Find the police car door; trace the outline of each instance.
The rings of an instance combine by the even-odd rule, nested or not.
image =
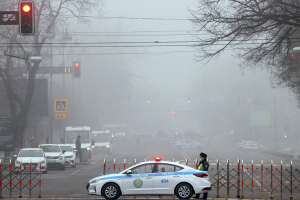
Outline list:
[[[175,165],[169,164],[165,164],[161,163],[159,164],[158,165],[158,170],[155,174],[154,172],[154,194],[174,194],[174,188],[179,182],[183,175],[183,172],[180,172],[183,168],[180,167]]]
[[[153,164],[143,164],[145,165],[140,165],[131,169],[132,173],[133,174],[124,175],[123,178],[122,182],[123,186],[123,194],[130,194],[134,195],[135,194],[153,194],[153,175],[152,171],[153,167]]]

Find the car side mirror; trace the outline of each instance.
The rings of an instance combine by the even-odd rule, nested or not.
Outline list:
[[[63,155],[66,151],[67,150],[62,150]]]
[[[133,173],[132,172],[131,170],[127,170],[125,173],[126,174],[128,175]]]
[[[17,155],[12,156],[15,158],[17,158]]]

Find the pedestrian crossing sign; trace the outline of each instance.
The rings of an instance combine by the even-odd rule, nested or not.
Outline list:
[[[62,112],[66,113],[68,110],[68,103],[67,99],[55,99],[54,104],[54,112]]]

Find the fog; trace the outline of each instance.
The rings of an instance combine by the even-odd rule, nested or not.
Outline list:
[[[194,140],[200,140],[204,138],[205,143],[217,144],[212,142],[217,138],[224,137],[237,143],[247,139],[263,143],[270,141],[269,148],[274,149],[278,144],[274,139],[280,140],[288,134],[289,147],[296,147],[299,111],[294,95],[285,88],[279,88],[273,82],[271,72],[260,68],[254,69],[243,69],[241,58],[236,57],[236,51],[226,51],[217,58],[207,62],[197,62],[197,50],[192,46],[195,42],[193,25],[188,19],[192,17],[187,9],[193,9],[197,1],[176,1],[172,0],[158,1],[109,0],[105,3],[98,13],[88,13],[89,23],[83,23],[73,18],[67,19],[67,25],[64,29],[59,28],[53,42],[57,41],[64,42],[62,34],[71,36],[72,40],[67,42],[79,44],[75,47],[53,48],[53,66],[71,66],[74,61],[81,61],[81,77],[72,79],[72,75],[64,75],[65,87],[62,75],[53,75],[52,94],[52,99],[68,99],[69,106],[68,120],[62,121],[54,121],[46,125],[39,125],[35,132],[43,132],[42,142],[49,134],[53,143],[59,143],[59,137],[63,138],[63,129],[67,126],[91,126],[93,130],[100,130],[104,124],[125,123],[127,131],[142,130],[153,133],[159,130],[172,130],[169,132],[183,134],[190,129],[199,135]],[[53,108],[51,102],[49,108],[51,119],[53,114]],[[284,148],[282,143],[280,148]]]

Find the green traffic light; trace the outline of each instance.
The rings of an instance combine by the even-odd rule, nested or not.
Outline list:
[[[150,100],[148,100],[148,103],[150,103]]]
[[[187,101],[189,103],[192,101]]]

